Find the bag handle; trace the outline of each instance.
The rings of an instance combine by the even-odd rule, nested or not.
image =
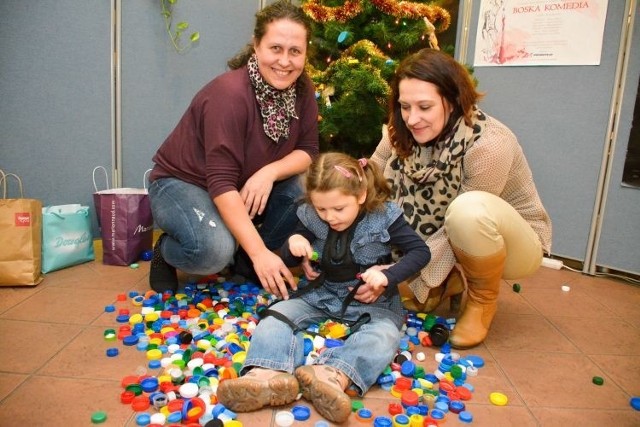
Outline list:
[[[3,185],[3,193],[2,198],[5,199],[6,197],[7,188],[5,187],[7,186],[6,181],[6,175],[2,169],[0,169],[0,183],[4,184]]]
[[[15,178],[18,183],[19,190],[20,196],[19,198],[24,198],[23,185],[20,177],[17,175],[13,173],[4,173],[2,170],[2,175],[0,179],[3,183],[3,198],[6,199],[7,197],[7,186],[8,178],[11,176]]]
[[[92,175],[93,179],[93,183],[95,191],[97,192],[99,191],[97,187],[96,180],[96,171],[101,169],[104,173],[105,177],[106,189],[110,189],[109,185],[108,174],[106,168],[102,166],[96,166],[93,170]]]
[[[144,174],[143,177],[143,187],[145,190],[147,189],[148,177],[152,169],[147,169]]]
[[[46,215],[52,214],[60,219],[65,220],[66,218],[63,213],[69,214],[69,211],[63,212],[62,206],[49,206],[43,209],[43,214]],[[87,206],[83,206],[79,205],[80,207],[72,214],[78,214],[82,215],[86,217],[89,215],[89,209]]]

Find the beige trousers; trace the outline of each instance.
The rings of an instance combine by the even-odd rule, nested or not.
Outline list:
[[[497,196],[483,191],[470,191],[457,196],[448,208],[445,216],[444,227],[450,242],[470,255],[478,257],[488,256],[494,254],[504,245],[507,253],[503,275],[503,279],[513,279],[525,277],[536,271],[542,263],[543,251],[539,238],[531,227],[509,203]]]

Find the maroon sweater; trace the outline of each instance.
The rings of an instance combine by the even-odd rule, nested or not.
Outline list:
[[[223,73],[207,84],[196,94],[187,110],[177,125],[152,158],[155,164],[149,181],[164,177],[174,177],[206,189],[212,198],[232,190],[240,190],[249,177],[262,167],[284,157],[296,149],[306,151],[313,159],[319,153],[317,121],[318,112],[313,85],[305,73],[299,78],[295,109],[299,119],[291,119],[289,139],[281,138],[277,145],[264,133],[262,118],[246,67]]]

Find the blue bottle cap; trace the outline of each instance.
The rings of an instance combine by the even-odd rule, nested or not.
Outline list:
[[[123,338],[123,344],[127,346],[132,346],[137,344],[139,340],[139,339],[137,335],[128,335]]]
[[[438,409],[433,409],[431,412],[431,417],[437,420],[441,420],[445,417],[445,413],[442,411]]]
[[[140,414],[136,416],[136,424],[139,426],[147,426],[150,422],[150,415],[146,413],[140,413]]]
[[[464,423],[471,423],[473,420],[473,415],[468,411],[463,411],[459,413],[459,420]]]
[[[463,360],[468,361],[472,363],[474,367],[479,368],[484,366],[485,362],[483,358],[477,355],[466,355],[468,356],[464,356],[461,360]]]
[[[106,355],[109,357],[114,357],[118,355],[119,354],[119,350],[116,348],[108,348],[106,351]]]
[[[291,411],[293,415],[295,420],[300,421],[304,421],[310,418],[311,412],[309,407],[304,405],[297,405],[292,408]]]
[[[374,419],[374,427],[391,427],[392,425],[392,420],[389,418],[385,416],[379,416]]]
[[[632,397],[630,400],[630,405],[636,410],[640,411],[640,397],[639,397],[635,396],[637,397]]]

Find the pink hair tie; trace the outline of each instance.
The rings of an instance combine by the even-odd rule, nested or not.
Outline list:
[[[367,166],[368,162],[369,161],[365,158],[361,158],[357,160],[359,161],[358,162],[362,168],[365,168]]]

